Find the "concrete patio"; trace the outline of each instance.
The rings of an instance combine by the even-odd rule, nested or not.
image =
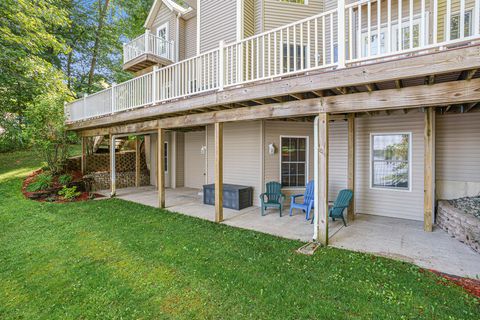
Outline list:
[[[358,214],[354,222],[345,228],[340,221],[329,221],[329,234],[330,244],[335,247],[383,256],[413,263],[421,267],[459,276],[464,276],[473,278],[480,277],[480,255],[465,245],[452,238],[442,230],[436,227],[432,233],[423,232],[423,222],[410,220]],[[224,209],[224,224],[232,226],[261,232],[277,236],[306,242],[311,241],[313,234],[313,226],[305,218],[304,214],[297,213],[290,217],[286,208],[283,217],[279,217],[278,211],[269,210],[265,216],[261,216],[259,207],[251,207],[240,211]],[[214,207],[202,204],[202,197],[197,189],[180,188],[166,190],[166,207],[170,211],[204,219],[214,221]],[[117,198],[155,207],[158,207],[157,192],[154,187],[142,187],[138,188],[127,188],[117,190]],[[99,192],[108,195],[109,191]]]

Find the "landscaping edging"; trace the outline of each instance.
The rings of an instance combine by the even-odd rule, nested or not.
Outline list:
[[[439,201],[438,206],[436,220],[437,225],[448,233],[452,237],[464,243],[470,247],[476,252],[480,253],[480,221],[479,219],[467,214],[448,203],[448,201]]]

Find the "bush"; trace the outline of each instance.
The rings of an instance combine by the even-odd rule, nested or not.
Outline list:
[[[27,186],[26,190],[29,192],[36,192],[40,191],[45,190],[51,187],[53,178],[51,174],[47,173],[42,173],[37,176],[34,181]]]
[[[77,187],[75,186],[68,188],[67,186],[63,186],[63,187],[58,193],[58,195],[62,196],[65,200],[72,201],[82,194],[80,193],[82,192],[77,192]]]
[[[28,146],[30,139],[27,134],[25,130],[25,126],[22,122],[22,118],[14,116],[11,114],[7,113],[5,114],[0,114],[0,152],[7,152],[16,150],[24,148]]]
[[[72,180],[73,179],[71,175],[67,174],[63,174],[65,175],[61,175],[58,179],[58,182],[63,185],[68,185]]]

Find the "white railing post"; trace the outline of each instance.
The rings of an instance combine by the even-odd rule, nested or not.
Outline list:
[[[345,0],[338,0],[337,19],[338,26],[337,30],[338,34],[337,49],[338,53],[338,68],[345,68],[345,41],[346,37],[345,32],[346,25],[345,12]]]
[[[217,90],[222,91],[224,88],[224,76],[225,68],[224,61],[225,63],[225,58],[224,51],[225,43],[223,40],[219,42],[218,64],[218,79],[219,85],[218,83],[219,89]]]
[[[113,114],[115,111],[115,89],[116,83],[112,83],[111,88],[111,113]]]
[[[83,119],[87,118],[87,99],[88,95],[86,92],[83,97],[83,117],[82,117]]]
[[[473,34],[475,35],[479,35],[480,33],[480,0],[475,0],[474,11],[474,18],[473,22],[474,28]]]
[[[149,36],[150,32],[147,28],[145,31],[145,53],[148,53],[149,51]]]
[[[157,75],[158,67],[156,64],[154,67],[153,65],[152,80],[152,104],[154,104],[156,102],[157,98],[156,92],[157,86]]]

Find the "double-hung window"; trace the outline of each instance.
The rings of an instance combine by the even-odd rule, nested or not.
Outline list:
[[[295,137],[281,136],[281,183],[283,187],[304,187],[308,178],[308,137]]]
[[[451,15],[450,30],[450,39],[452,40],[459,39],[460,37],[461,26],[460,25],[461,21],[460,17],[460,13],[459,12]],[[464,13],[464,37],[467,37],[472,35],[473,24],[472,17],[472,10],[466,10]]]
[[[371,188],[380,188],[400,190],[410,190],[411,184],[410,164],[411,152],[411,133],[391,133],[383,134],[371,134]]]

